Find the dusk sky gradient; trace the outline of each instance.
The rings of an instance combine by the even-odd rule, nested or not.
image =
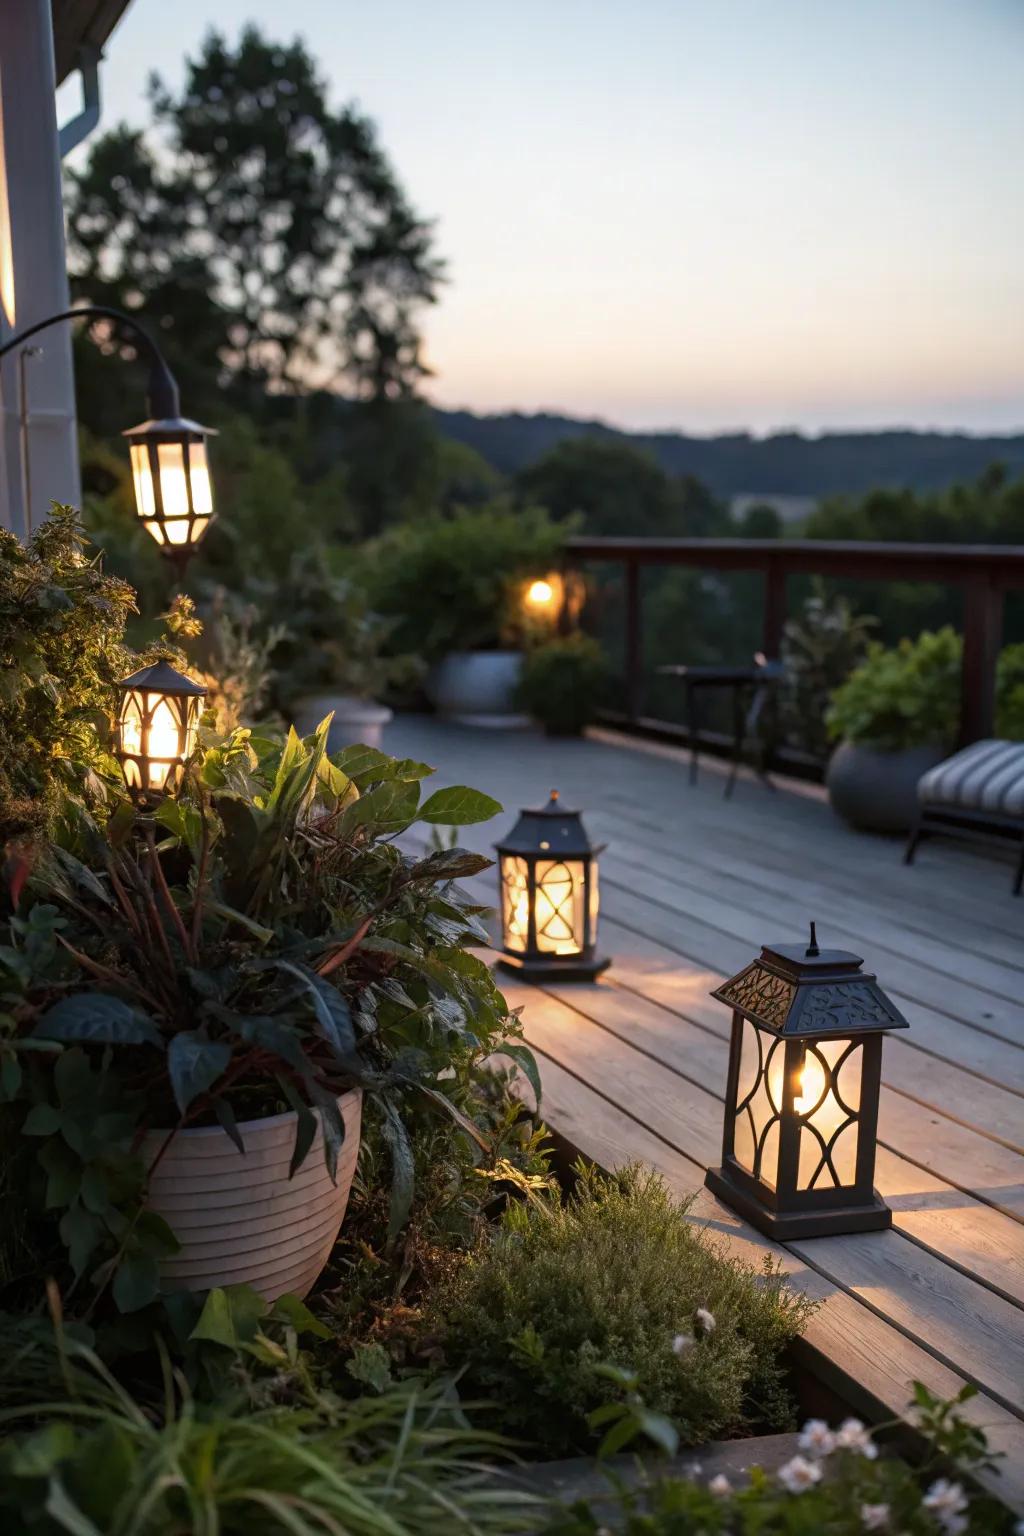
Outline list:
[[[425,325],[434,399],[479,410],[552,409],[627,425],[700,431],[905,425],[1024,431],[1024,3],[1020,0],[472,0],[289,0],[135,0],[107,46],[103,124],[145,121],[144,80],[154,67],[177,85],[183,60],[213,21],[231,37],[250,19],[274,39],[300,33],[317,56],[337,102],[354,99],[371,115],[415,207],[436,219],[438,248],[449,262],[450,283]],[[74,92],[59,93],[63,117],[74,109]]]

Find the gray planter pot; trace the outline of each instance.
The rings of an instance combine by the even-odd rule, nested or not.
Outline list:
[[[529,717],[515,711],[514,698],[522,667],[522,655],[516,651],[449,652],[431,671],[426,686],[428,697],[440,713],[460,723],[501,728],[518,728],[529,724]]]
[[[906,833],[915,822],[918,810],[917,785],[923,774],[948,756],[948,750],[938,745],[926,745],[890,752],[867,744],[843,741],[832,755],[826,773],[826,782],[831,806],[844,820],[858,829],[891,833]]]
[[[393,712],[387,707],[373,701],[327,692],[299,698],[294,707],[294,725],[301,736],[309,735],[327,715],[334,712],[328,736],[328,751],[333,753],[355,743],[379,749],[382,745],[383,727],[393,719]]]
[[[200,1290],[247,1282],[269,1302],[286,1292],[305,1297],[328,1260],[343,1220],[354,1175],[360,1140],[362,1089],[353,1089],[338,1098],[346,1131],[334,1183],[325,1166],[323,1132],[319,1110],[316,1135],[304,1162],[293,1178],[289,1173],[298,1120],[294,1111],[238,1124],[246,1152],[241,1153],[220,1125],[179,1130],[149,1178],[148,1205],[169,1223],[181,1246],[178,1252],[160,1262],[163,1288]],[[157,1129],[146,1136],[142,1150],[147,1166],[153,1163],[170,1132]]]

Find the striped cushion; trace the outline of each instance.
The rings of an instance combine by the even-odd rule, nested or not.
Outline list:
[[[974,743],[924,774],[918,783],[918,795],[923,805],[982,811],[990,814],[1011,817],[1024,816],[1024,743],[990,739]]]

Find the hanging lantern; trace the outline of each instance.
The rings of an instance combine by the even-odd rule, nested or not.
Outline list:
[[[711,994],[733,1008],[721,1168],[707,1171],[706,1185],[761,1231],[781,1240],[886,1228],[891,1224],[891,1212],[873,1188],[883,1033],[908,1024],[871,975],[862,972],[862,959],[845,951],[819,949],[812,923],[809,946],[764,946],[759,958]]]
[[[207,458],[206,438],[217,434],[193,421],[176,415],[148,421],[123,433],[129,441],[137,514],[143,525],[170,559],[183,567],[206,532],[213,515],[212,489]]]
[[[610,964],[596,955],[599,898],[597,856],[601,849],[592,847],[578,812],[563,809],[555,790],[543,808],[524,810],[508,837],[497,845],[503,948],[500,964],[528,979],[590,980]]]
[[[195,746],[197,728],[207,690],[164,660],[136,672],[119,683],[120,698],[115,748],[131,798],[143,806],[174,792],[180,782],[184,767]]]

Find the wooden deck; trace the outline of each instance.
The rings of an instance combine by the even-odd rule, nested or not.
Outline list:
[[[899,844],[850,832],[836,820],[818,788],[781,782],[775,794],[743,777],[731,802],[722,800],[723,768],[703,764],[698,787],[689,787],[681,752],[600,734],[584,741],[553,741],[531,733],[491,733],[407,717],[387,728],[386,748],[436,764],[441,782],[464,782],[494,794],[507,809],[494,825],[465,830],[459,841],[487,850],[521,805],[540,803],[556,785],[567,804],[583,809],[592,839],[609,843],[602,857],[602,945],[614,962],[599,984],[536,988],[502,980],[511,1002],[525,1005],[525,1031],[541,1062],[546,1120],[605,1167],[640,1158],[659,1169],[680,1194],[700,1190],[692,1211],[745,1256],[773,1247],[797,1285],[822,1301],[806,1341],[875,1419],[901,1413],[915,1377],[945,1395],[969,1380],[980,1389],[969,1410],[1006,1457],[997,1490],[1014,1508],[1024,1508],[1024,918],[1024,900],[1011,898],[1009,864],[950,842],[927,842],[911,870],[901,866]],[[702,1189],[704,1170],[719,1160],[729,1017],[708,992],[771,941],[799,942],[813,917],[822,942],[857,951],[904,1012],[912,1029],[885,1040],[877,1185],[895,1213],[893,1231],[772,1245]],[[497,899],[491,873],[470,883],[488,901]]]

